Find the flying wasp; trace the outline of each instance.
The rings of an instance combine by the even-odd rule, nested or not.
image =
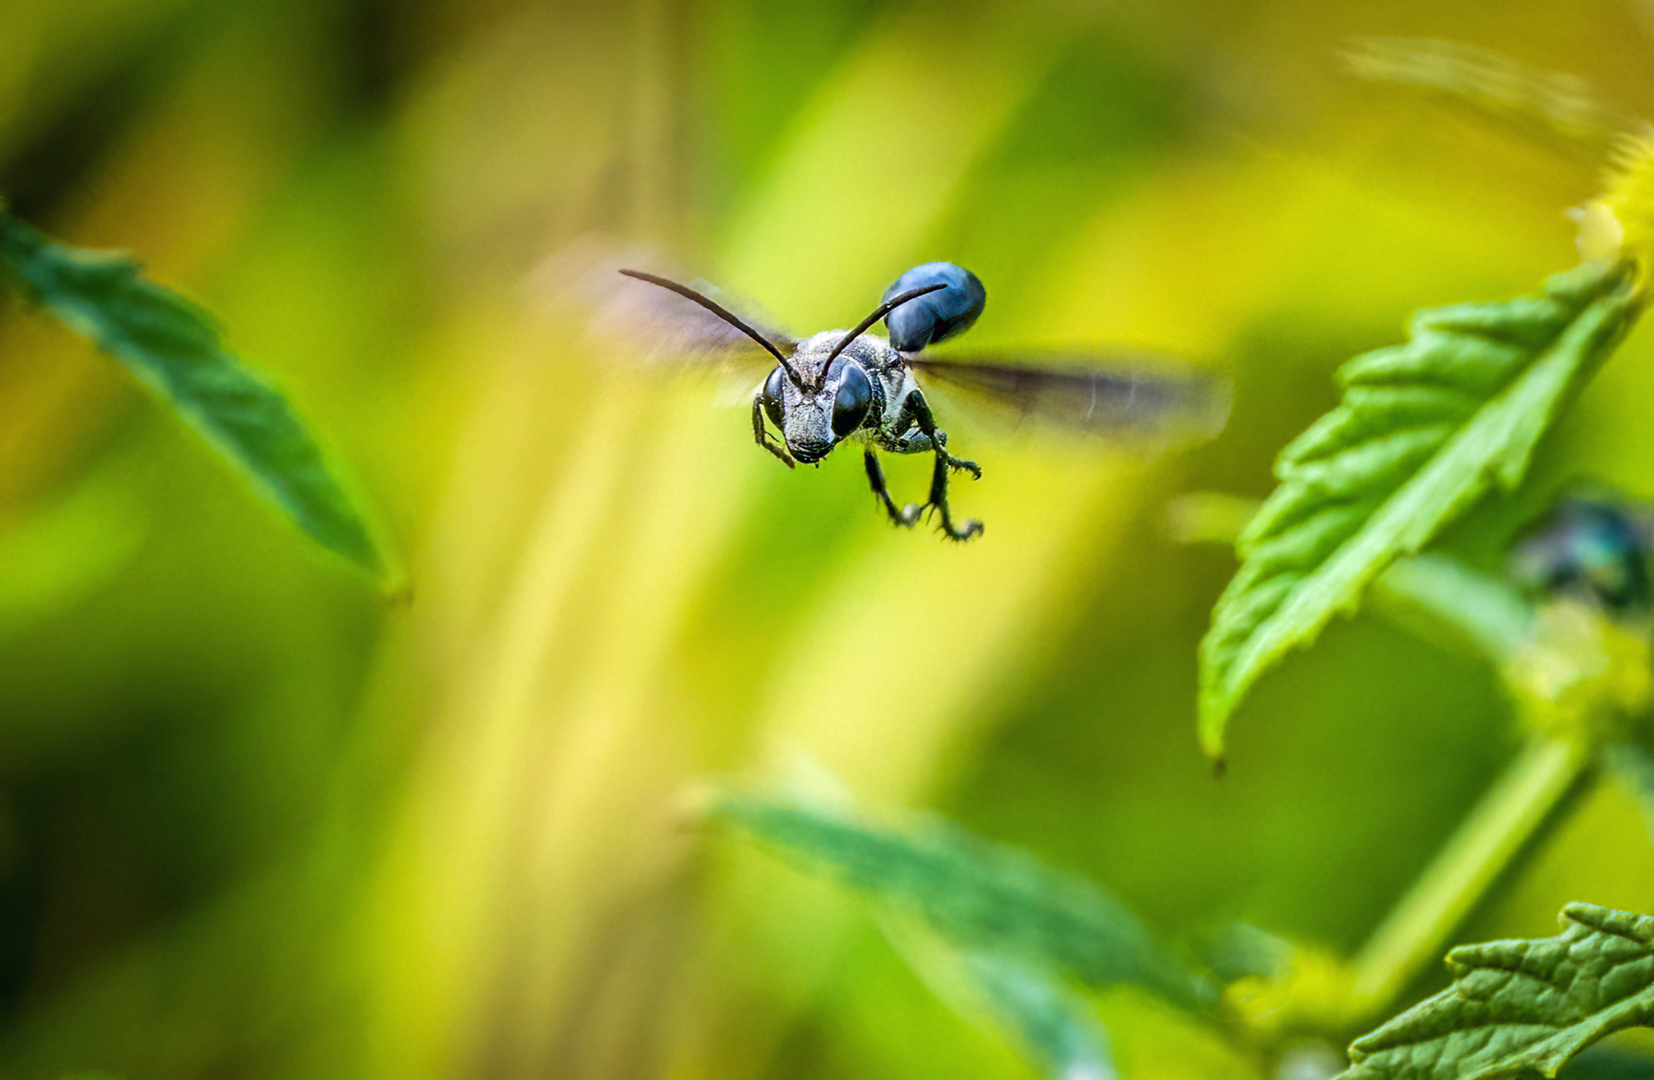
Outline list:
[[[768,352],[777,363],[753,397],[751,413],[755,442],[790,468],[798,463],[817,464],[839,443],[850,438],[862,444],[866,474],[875,498],[894,524],[910,527],[927,514],[939,514],[941,532],[959,542],[981,534],[984,525],[975,518],[956,523],[949,501],[949,479],[955,471],[982,478],[977,462],[954,455],[915,374],[985,396],[1018,412],[1072,427],[1102,429],[1151,426],[1174,416],[1199,419],[1210,432],[1222,425],[1228,398],[1217,381],[1209,378],[1160,379],[1100,372],[1070,360],[1026,364],[923,355],[926,347],[959,335],[973,325],[985,306],[986,290],[975,274],[951,263],[933,261],[905,272],[887,289],[879,306],[851,330],[829,330],[801,340],[759,329],[702,292],[660,276],[626,268],[618,273],[670,291],[702,308]],[[899,508],[889,494],[878,451],[902,454],[929,453],[935,458],[927,502]],[[702,329],[693,345],[703,348],[733,344],[727,330]],[[866,333],[883,318],[889,339]]]

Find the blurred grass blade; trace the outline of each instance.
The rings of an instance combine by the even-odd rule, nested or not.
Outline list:
[[[126,568],[141,544],[148,525],[129,485],[107,476],[99,476],[0,530],[0,567],[29,569],[0,574],[0,644],[82,601]]]
[[[835,812],[740,795],[725,795],[711,813],[749,831],[816,871],[823,871],[927,923],[948,942],[960,947],[986,950],[1067,971],[1089,986],[1136,984],[1158,992],[1172,1001],[1192,1008],[1203,1002],[1202,985],[1195,975],[1171,958],[1125,907],[1087,880],[1043,866],[1022,852],[992,844],[938,823],[908,835],[880,829]]]
[[[178,295],[141,278],[136,262],[117,254],[84,251],[55,243],[31,227],[0,210],[0,274],[77,333],[89,338],[157,393],[226,458],[246,473],[266,499],[277,505],[321,545],[376,575],[384,575],[385,565],[362,517],[314,437],[279,391],[222,347],[212,316]]]
[[[1540,140],[1583,155],[1594,164],[1602,161],[1615,135],[1640,127],[1635,115],[1603,103],[1585,80],[1567,74],[1535,71],[1499,53],[1463,43],[1429,38],[1364,37],[1351,40],[1342,51],[1349,72],[1368,79],[1418,87],[1475,110],[1478,114]]]
[[[1292,649],[1310,644],[1335,613],[1354,610],[1367,586],[1398,557],[1415,553],[1495,483],[1509,491],[1523,478],[1535,446],[1628,328],[1638,311],[1626,269],[1587,264],[1549,280],[1543,293],[1500,303],[1474,303],[1423,311],[1414,316],[1409,343],[1358,356],[1340,369],[1344,400],[1284,449],[1275,465],[1280,484],[1237,540],[1242,565],[1214,609],[1212,625],[1201,645],[1200,736],[1208,754],[1221,755],[1229,716],[1258,678]]]
[[[1462,643],[1500,669],[1512,661],[1530,631],[1534,614],[1516,590],[1503,579],[1476,571],[1450,556],[1427,553],[1397,561],[1375,582],[1373,604],[1429,639],[1445,636]]]
[[[1651,841],[1654,841],[1654,754],[1644,747],[1634,742],[1622,742],[1609,745],[1605,750],[1604,759],[1609,770],[1626,788],[1640,811],[1645,829]]]
[[[1533,1071],[1551,1076],[1574,1055],[1607,1035],[1654,1020],[1654,918],[1576,902],[1563,909],[1563,934],[1547,939],[1509,940],[1455,948],[1447,959],[1454,972],[1454,985],[1357,1040],[1350,1048],[1352,1066],[1340,1080],[1435,1080],[1513,1077]]]

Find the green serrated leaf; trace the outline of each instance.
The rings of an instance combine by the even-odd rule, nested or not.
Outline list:
[[[1489,1080],[1535,1071],[1551,1077],[1572,1056],[1609,1034],[1654,1020],[1654,918],[1576,902],[1563,909],[1563,934],[1548,939],[1508,940],[1456,948],[1447,957],[1455,978],[1453,986],[1416,1006],[1355,1042],[1350,1049],[1352,1065],[1339,1080]]]
[[[879,829],[835,811],[777,803],[749,796],[729,795],[711,813],[748,830],[787,853],[923,920],[947,941],[1069,971],[1092,987],[1128,983],[1147,987],[1180,1004],[1193,1007],[1204,1000],[1201,981],[1171,957],[1124,906],[1087,880],[1044,866],[1022,852],[989,843],[938,823],[920,832],[905,834]]]
[[[281,509],[320,544],[374,574],[384,573],[384,563],[361,514],[311,432],[278,389],[223,348],[212,316],[180,296],[140,277],[140,266],[122,255],[81,250],[56,243],[17,219],[0,212],[0,272],[38,304],[128,368],[214,446],[220,454],[248,475],[262,495]]]
[[[1417,313],[1408,343],[1355,357],[1340,370],[1344,400],[1282,451],[1275,470],[1280,483],[1236,544],[1244,563],[1214,608],[1212,626],[1201,645],[1200,736],[1209,754],[1221,755],[1228,717],[1258,678],[1292,649],[1309,644],[1336,613],[1354,609],[1368,584],[1399,556],[1415,553],[1494,484],[1510,490],[1522,479],[1537,442],[1633,322],[1639,308],[1625,268],[1588,264],[1549,280],[1543,293],[1502,303],[1466,304]]]

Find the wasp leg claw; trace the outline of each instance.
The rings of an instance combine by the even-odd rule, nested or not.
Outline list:
[[[969,472],[975,480],[981,478],[982,470],[975,462],[952,455],[947,449],[947,434],[937,428],[933,414],[922,396],[915,389],[904,402],[905,416],[909,418],[919,434],[902,438],[902,448],[916,450],[924,441],[936,456],[929,499],[923,507],[911,506],[903,513],[904,519],[939,510],[941,516],[941,529],[952,540],[963,541],[983,533],[983,524],[977,519],[967,519],[962,526],[955,525],[947,497],[947,489],[950,470]]]
[[[952,540],[963,541],[981,534],[984,528],[982,522],[976,519],[967,519],[961,527],[955,525],[947,496],[947,490],[950,470],[956,469],[969,472],[979,480],[982,471],[975,463],[949,455],[945,449],[945,435],[938,433],[940,437],[938,441],[929,500],[923,508],[908,508],[912,510],[925,512],[927,518],[932,511],[940,511],[942,531]]]

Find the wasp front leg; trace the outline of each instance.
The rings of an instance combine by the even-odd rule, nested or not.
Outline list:
[[[752,422],[756,443],[780,459],[788,468],[795,468],[795,461],[782,444],[772,438],[766,425],[762,401],[762,393],[754,398],[752,409]]]
[[[904,443],[914,452],[927,447],[936,454],[929,501],[922,507],[910,506],[903,513],[904,518],[935,510],[941,511],[941,528],[949,538],[959,542],[983,533],[983,524],[977,519],[967,519],[962,528],[954,524],[947,495],[950,471],[957,470],[969,472],[975,480],[981,478],[981,469],[975,462],[956,457],[947,451],[947,434],[938,429],[928,403],[919,391],[913,390],[903,402],[902,415],[910,419],[919,436],[903,439]]]

